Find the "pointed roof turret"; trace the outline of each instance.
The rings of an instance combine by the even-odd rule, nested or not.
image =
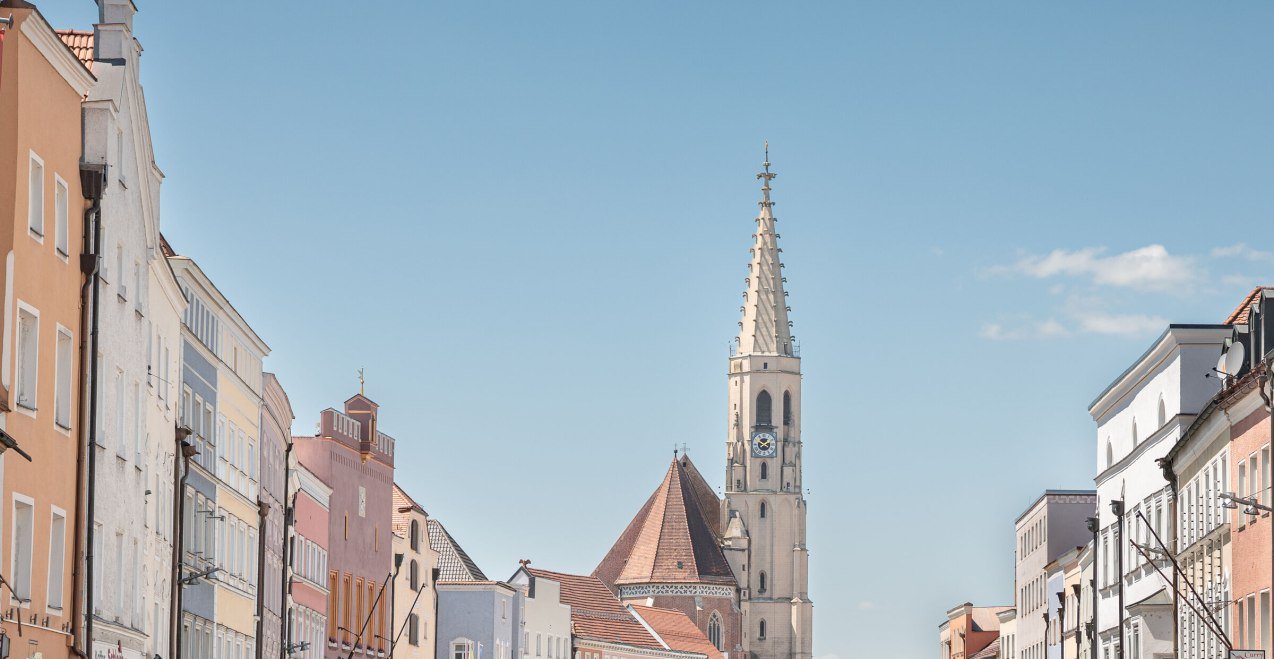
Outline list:
[[[634,518],[594,572],[595,576],[612,586],[655,583],[736,583],[734,575],[719,545],[720,502],[686,455],[673,461],[659,486]]]
[[[773,203],[770,198],[771,182],[778,175],[770,171],[767,141],[762,172],[757,174],[757,179],[762,181],[762,197],[754,241],[744,295],[739,333],[736,340],[738,354],[772,354],[795,356],[794,348],[790,329],[780,254],[776,221],[772,211]]]

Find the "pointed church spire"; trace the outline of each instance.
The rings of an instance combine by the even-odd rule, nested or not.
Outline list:
[[[738,354],[760,354],[795,355],[789,323],[780,251],[777,244],[776,219],[772,212],[773,203],[770,198],[771,182],[777,175],[770,171],[767,140],[765,147],[764,171],[757,174],[757,179],[762,181],[762,197],[754,241],[744,295],[739,333],[736,341]]]

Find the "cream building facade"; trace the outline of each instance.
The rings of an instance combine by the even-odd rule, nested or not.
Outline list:
[[[434,659],[436,650],[432,634],[436,627],[436,599],[434,574],[439,562],[439,553],[430,546],[428,535],[428,513],[399,486],[395,484],[393,488],[393,553],[403,555],[404,560],[392,590],[394,618],[391,637],[394,657],[413,659]]]
[[[185,650],[189,656],[245,659],[255,655],[259,530],[265,509],[259,497],[260,427],[264,375],[261,363],[270,350],[193,260],[173,253],[168,258],[189,305],[184,319],[187,371],[193,359],[208,365],[215,395],[202,399],[184,382],[181,399],[182,423],[193,428],[200,454],[195,458],[201,475],[212,487],[197,494],[188,490],[186,523],[202,533],[202,538],[187,537],[186,555],[193,560],[185,572],[197,574],[210,571],[200,584],[204,593],[193,598],[187,585],[186,601],[209,605],[204,611],[210,618],[183,613],[183,619],[200,642]],[[191,541],[201,546],[194,552]]]

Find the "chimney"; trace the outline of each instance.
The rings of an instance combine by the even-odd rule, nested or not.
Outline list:
[[[131,0],[97,0],[99,9],[99,23],[94,26],[95,30],[94,45],[94,60],[118,60],[131,61],[139,53],[140,47],[132,36],[133,17],[137,9]]]
[[[98,0],[100,24],[123,24],[131,33],[133,26],[133,18],[137,10],[135,6],[131,0]]]

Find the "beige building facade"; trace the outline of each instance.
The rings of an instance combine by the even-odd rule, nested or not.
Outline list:
[[[436,572],[440,554],[430,546],[428,538],[428,513],[398,485],[394,484],[392,497],[394,506],[393,525],[393,554],[403,556],[403,563],[392,590],[394,616],[391,641],[394,657],[409,659],[434,659],[436,652],[433,635],[436,628]]]

